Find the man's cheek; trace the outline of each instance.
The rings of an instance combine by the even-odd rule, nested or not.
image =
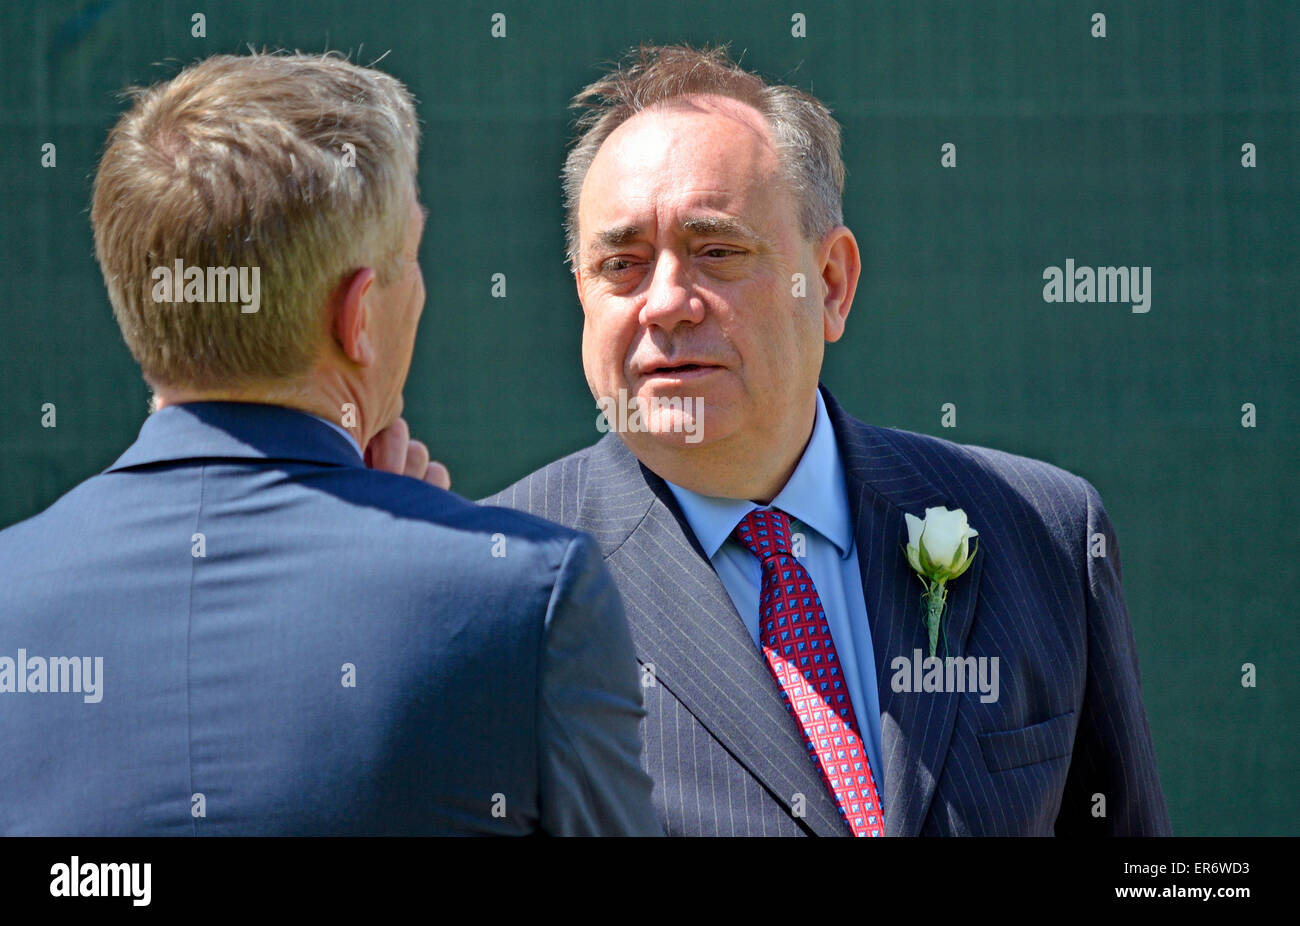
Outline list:
[[[608,383],[610,375],[606,352],[602,348],[595,336],[588,327],[584,333],[582,352],[583,365],[589,387],[594,395],[598,397],[608,392]]]

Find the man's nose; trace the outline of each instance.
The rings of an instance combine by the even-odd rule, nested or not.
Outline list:
[[[703,320],[704,308],[702,300],[696,296],[688,264],[672,252],[660,252],[656,259],[648,289],[640,314],[640,325],[645,328],[653,326],[668,330],[683,322],[698,324]]]

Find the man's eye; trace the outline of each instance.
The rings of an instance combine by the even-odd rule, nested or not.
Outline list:
[[[737,250],[719,247],[710,248],[703,252],[705,257],[722,258],[733,256],[742,253]]]
[[[616,273],[630,268],[630,262],[623,258],[609,258],[601,263],[601,271],[605,273]]]

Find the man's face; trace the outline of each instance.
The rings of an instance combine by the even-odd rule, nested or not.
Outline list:
[[[403,406],[402,392],[410,367],[418,324],[426,294],[418,253],[427,212],[412,195],[407,228],[400,255],[398,274],[388,286],[380,286],[377,282],[372,286],[376,347],[376,354],[380,361],[377,372],[379,424],[381,428],[391,424],[401,413]]]
[[[738,101],[709,96],[691,98],[638,114],[615,130],[601,146],[585,178],[578,209],[579,251],[576,281],[584,312],[583,363],[593,396],[616,398],[622,388],[644,409],[671,397],[703,399],[703,416],[664,406],[650,432],[627,430],[621,436],[636,455],[728,443],[729,448],[752,451],[793,416],[810,414],[824,351],[825,336],[814,245],[802,237],[796,204],[780,171],[778,156],[762,114]],[[795,295],[795,273],[804,273],[806,295]],[[699,436],[688,441],[693,424],[699,424]]]

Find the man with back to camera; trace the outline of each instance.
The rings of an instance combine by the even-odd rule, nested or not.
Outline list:
[[[92,214],[96,251],[122,333],[154,393],[155,410],[122,458],[38,515],[0,534],[0,835],[660,834],[639,760],[642,702],[633,650],[616,590],[591,538],[523,514],[483,508],[415,479],[365,469],[362,451],[400,458],[394,467],[445,486],[447,476],[409,436],[398,416],[425,292],[417,254],[425,216],[416,194],[418,131],[411,96],[394,78],[331,55],[213,57],[138,95],[111,133],[96,176]]]
[[[569,256],[585,318],[581,356],[589,385],[614,432],[487,499],[593,533],[621,591],[646,683],[645,758],[660,819],[670,835],[1160,835],[1171,831],[1145,711],[1114,533],[1096,488],[1081,478],[1041,461],[857,421],[818,383],[826,344],[842,337],[860,273],[859,246],[842,219],[843,166],[838,125],[821,101],[791,86],[772,85],[733,64],[724,51],[646,46],[574,98],[584,115],[564,169]],[[932,617],[918,569],[945,591]],[[931,685],[931,657],[959,668]]]

